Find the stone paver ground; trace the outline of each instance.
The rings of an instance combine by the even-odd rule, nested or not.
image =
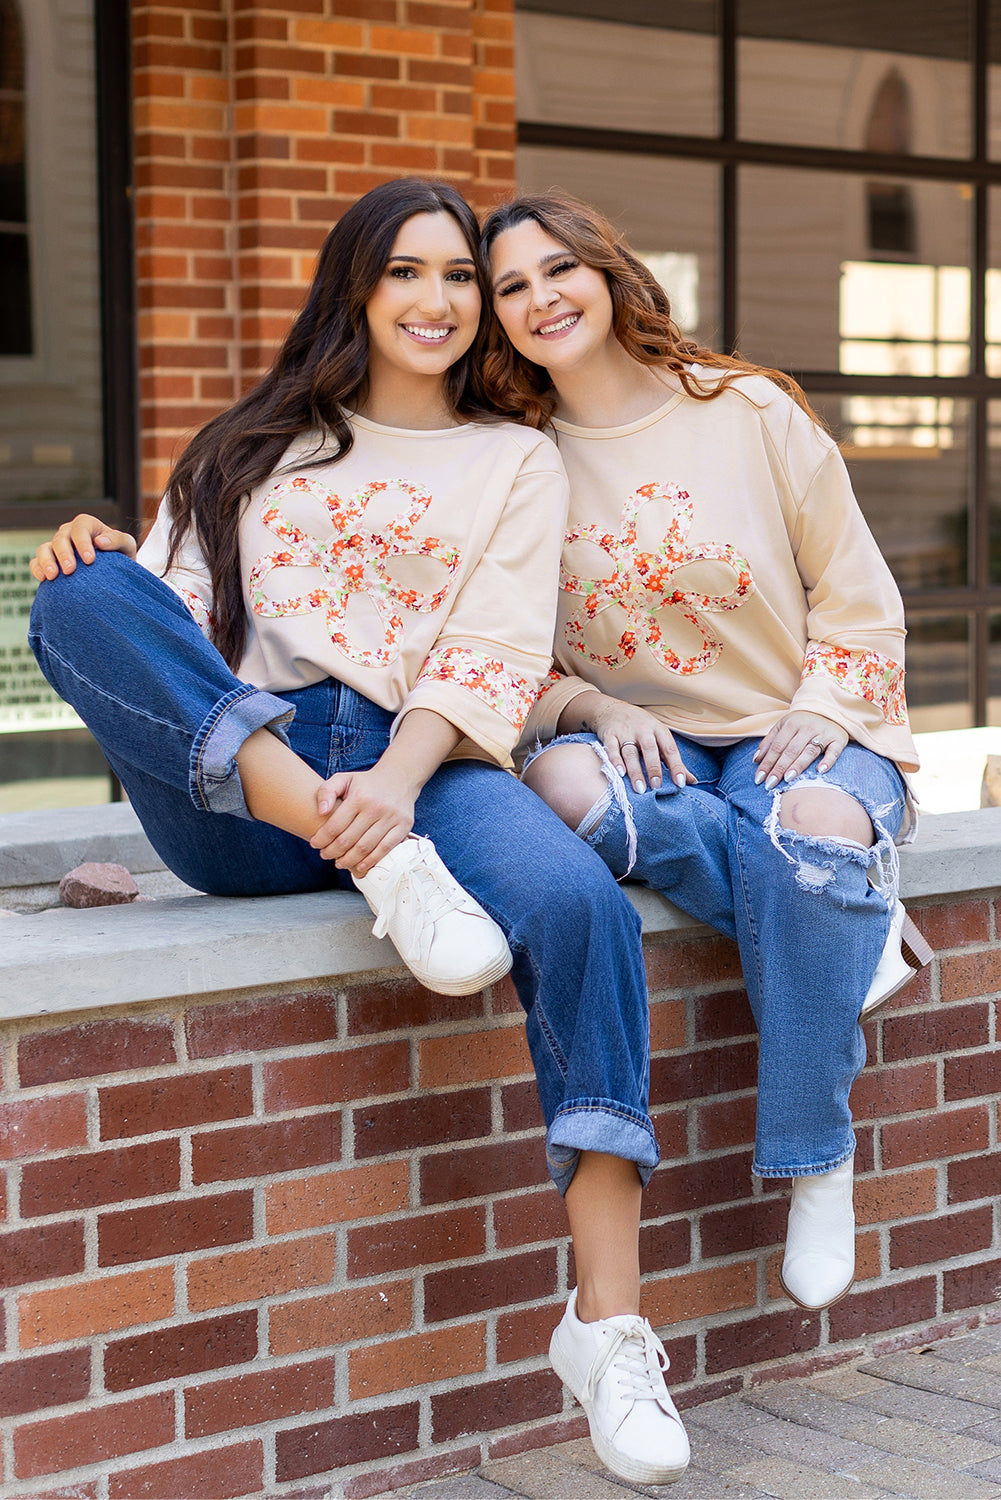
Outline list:
[[[394,1492],[393,1500],[623,1500],[629,1493],[681,1500],[754,1500],[764,1496],[787,1500],[878,1500],[892,1496],[916,1500],[1001,1500],[1001,1326],[991,1326],[906,1353],[888,1355],[812,1378],[771,1384],[686,1410],[684,1414],[692,1445],[692,1465],[682,1480],[670,1487],[640,1487],[615,1478],[600,1464],[587,1438],[484,1464],[474,1473],[428,1482]]]

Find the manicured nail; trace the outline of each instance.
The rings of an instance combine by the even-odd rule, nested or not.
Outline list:
[[[680,788],[684,788],[687,784],[687,776],[683,773],[678,773],[675,779],[675,784]]]
[[[764,780],[765,774],[764,772],[759,770],[756,774],[754,779],[756,785],[760,785],[763,780]]]
[[[773,789],[778,783],[779,778],[774,775],[769,776],[765,783],[765,789],[769,791]]]
[[[645,785],[642,779],[637,778],[633,781],[634,791],[641,792],[645,790]]]
[[[320,813],[325,815],[330,812],[332,804],[326,799],[321,799],[318,803],[318,809]]]
[[[651,788],[658,789],[662,783],[662,778],[658,776],[652,776],[650,782]]]

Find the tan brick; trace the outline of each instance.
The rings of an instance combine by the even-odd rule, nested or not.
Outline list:
[[[407,1338],[385,1341],[350,1353],[348,1359],[350,1399],[355,1400],[391,1392],[401,1391],[442,1379],[458,1377],[482,1371],[486,1364],[485,1323],[478,1321]]]
[[[301,1240],[230,1252],[193,1260],[187,1270],[188,1305],[192,1313],[280,1295],[292,1290],[325,1284],[332,1278],[336,1265],[336,1238],[333,1234],[314,1236]]]
[[[655,1327],[662,1327],[742,1307],[754,1306],[756,1296],[756,1268],[754,1262],[740,1262],[712,1269],[698,1270],[646,1283],[643,1288],[643,1313]]]
[[[412,1316],[412,1284],[408,1281],[394,1281],[335,1292],[276,1305],[269,1310],[269,1352],[277,1357],[311,1349],[337,1346],[360,1340],[380,1337],[409,1328]]]
[[[278,1235],[332,1223],[363,1219],[396,1212],[406,1207],[409,1197],[409,1163],[403,1159],[297,1179],[286,1179],[267,1185],[265,1198],[268,1234]]]
[[[479,1080],[511,1077],[534,1072],[523,1027],[519,1025],[500,1029],[427,1038],[419,1044],[419,1081],[422,1088],[434,1088]]]
[[[21,1349],[80,1338],[160,1320],[172,1316],[175,1303],[173,1267],[166,1265],[150,1270],[103,1277],[89,1281],[62,1285],[57,1289],[28,1293],[18,1299],[19,1341]]]

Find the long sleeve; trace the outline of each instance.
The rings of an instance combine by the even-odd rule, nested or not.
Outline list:
[[[807,601],[807,640],[800,684],[790,706],[824,715],[841,725],[854,739],[885,754],[891,744],[905,757],[910,742],[904,693],[904,611],[897,587],[858,507],[843,460],[834,448],[822,460],[805,492],[792,542]]]
[[[213,596],[209,569],[192,530],[186,536],[172,567],[167,571],[170,533],[172,522],[166,498],[160,505],[153,525],[137,554],[137,562],[163,580],[182,600],[203,632],[209,636],[212,622]]]
[[[550,666],[557,599],[560,555],[568,501],[567,481],[554,449],[548,444],[528,453],[487,545],[466,579],[418,676],[402,706],[396,722],[413,707],[430,708],[449,720],[481,751],[507,768],[538,690]],[[461,744],[456,755],[470,754]]]

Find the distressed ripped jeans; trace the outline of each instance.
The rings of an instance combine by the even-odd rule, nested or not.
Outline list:
[[[760,1039],[754,1172],[762,1177],[785,1178],[829,1172],[853,1154],[855,1143],[847,1097],[865,1062],[865,1044],[857,1016],[888,935],[890,913],[896,899],[898,866],[894,839],[903,818],[906,789],[894,764],[852,742],[824,776],[810,768],[794,782],[770,790],[755,784],[757,738],[715,748],[675,735],[684,762],[697,784],[678,789],[666,776],[662,788],[638,793],[614,771],[594,735],[581,732],[552,743],[590,742],[601,760],[608,787],[576,829],[620,879],[628,875],[738,942],[747,991]],[[842,790],[862,805],[872,822],[876,843],[869,849],[845,840],[801,834],[779,824],[781,793],[815,783]]]
[[[267,895],[352,887],[351,878],[298,837],[250,817],[235,756],[248,735],[266,725],[322,777],[373,766],[388,746],[394,714],[332,677],[295,691],[272,695],[239,680],[198,628],[184,604],[162,581],[122,554],[100,554],[93,564],[39,586],[28,636],[45,677],[85,720],[123,784],[148,836],[167,866],[193,887],[218,895]],[[432,838],[445,864],[503,928],[515,956],[511,977],[521,1000],[547,1133],[547,1160],[551,1176],[564,1193],[585,1149],[633,1160],[644,1184],[660,1159],[649,1111],[649,1021],[639,916],[609,871],[538,797],[497,765],[460,759],[443,764],[424,786],[416,803],[414,831]]]

